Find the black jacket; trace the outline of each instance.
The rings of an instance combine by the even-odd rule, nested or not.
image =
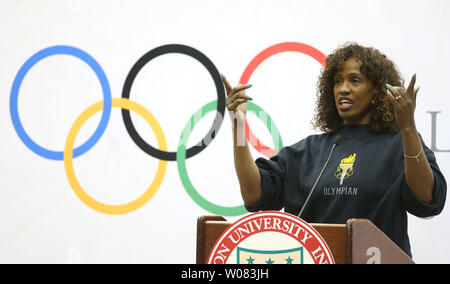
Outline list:
[[[332,155],[329,163],[315,189],[301,217],[306,221],[312,223],[327,223],[344,224],[349,218],[368,218],[411,257],[411,252],[407,229],[407,212],[420,217],[427,217],[439,214],[444,207],[446,196],[446,182],[436,162],[433,152],[421,142],[434,175],[433,199],[431,204],[426,204],[417,199],[407,184],[405,176],[403,150],[401,133],[387,134],[378,134],[372,131],[368,125],[346,125],[338,132],[311,136],[293,145],[284,148],[270,159],[260,158],[256,160],[261,175],[262,197],[253,208],[247,206],[247,210],[253,212],[263,210],[284,210],[297,216],[329,155],[336,136],[341,138]]]

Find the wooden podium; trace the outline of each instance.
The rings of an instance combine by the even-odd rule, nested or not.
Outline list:
[[[329,247],[337,264],[414,264],[411,258],[370,221],[366,219],[349,219],[346,224],[310,224],[323,238]],[[232,223],[219,216],[200,216],[197,221],[197,249],[196,264],[206,264],[210,252],[216,241],[221,235]]]

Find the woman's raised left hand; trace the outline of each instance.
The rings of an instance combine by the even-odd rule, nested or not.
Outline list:
[[[414,114],[416,106],[416,102],[417,94],[420,88],[415,88],[416,78],[416,74],[414,74],[406,91],[403,87],[397,86],[392,86],[386,83],[387,94],[390,98],[394,106],[397,122],[401,131],[414,130],[415,128],[415,123]]]

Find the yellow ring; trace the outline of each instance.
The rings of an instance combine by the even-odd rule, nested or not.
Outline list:
[[[79,183],[75,175],[73,164],[73,150],[76,137],[83,124],[96,113],[103,109],[103,100],[86,109],[76,120],[70,130],[66,140],[64,151],[64,163],[66,175],[73,190],[81,201],[91,208],[101,213],[115,215],[126,214],[136,210],[143,206],[152,198],[159,188],[161,184],[165,174],[167,166],[167,161],[160,160],[158,166],[156,176],[149,188],[137,199],[129,203],[121,205],[109,205],[99,202],[88,195]],[[152,114],[145,108],[141,105],[128,99],[120,98],[112,98],[112,107],[116,107],[133,111],[142,116],[152,128],[157,138],[158,146],[160,150],[167,151],[167,147],[166,140],[160,125]]]

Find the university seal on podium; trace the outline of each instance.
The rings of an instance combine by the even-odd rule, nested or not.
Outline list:
[[[230,226],[219,238],[212,249],[208,259],[208,264],[335,264],[331,251],[323,239],[315,229],[304,221],[291,214],[274,211],[266,211],[247,215]]]

